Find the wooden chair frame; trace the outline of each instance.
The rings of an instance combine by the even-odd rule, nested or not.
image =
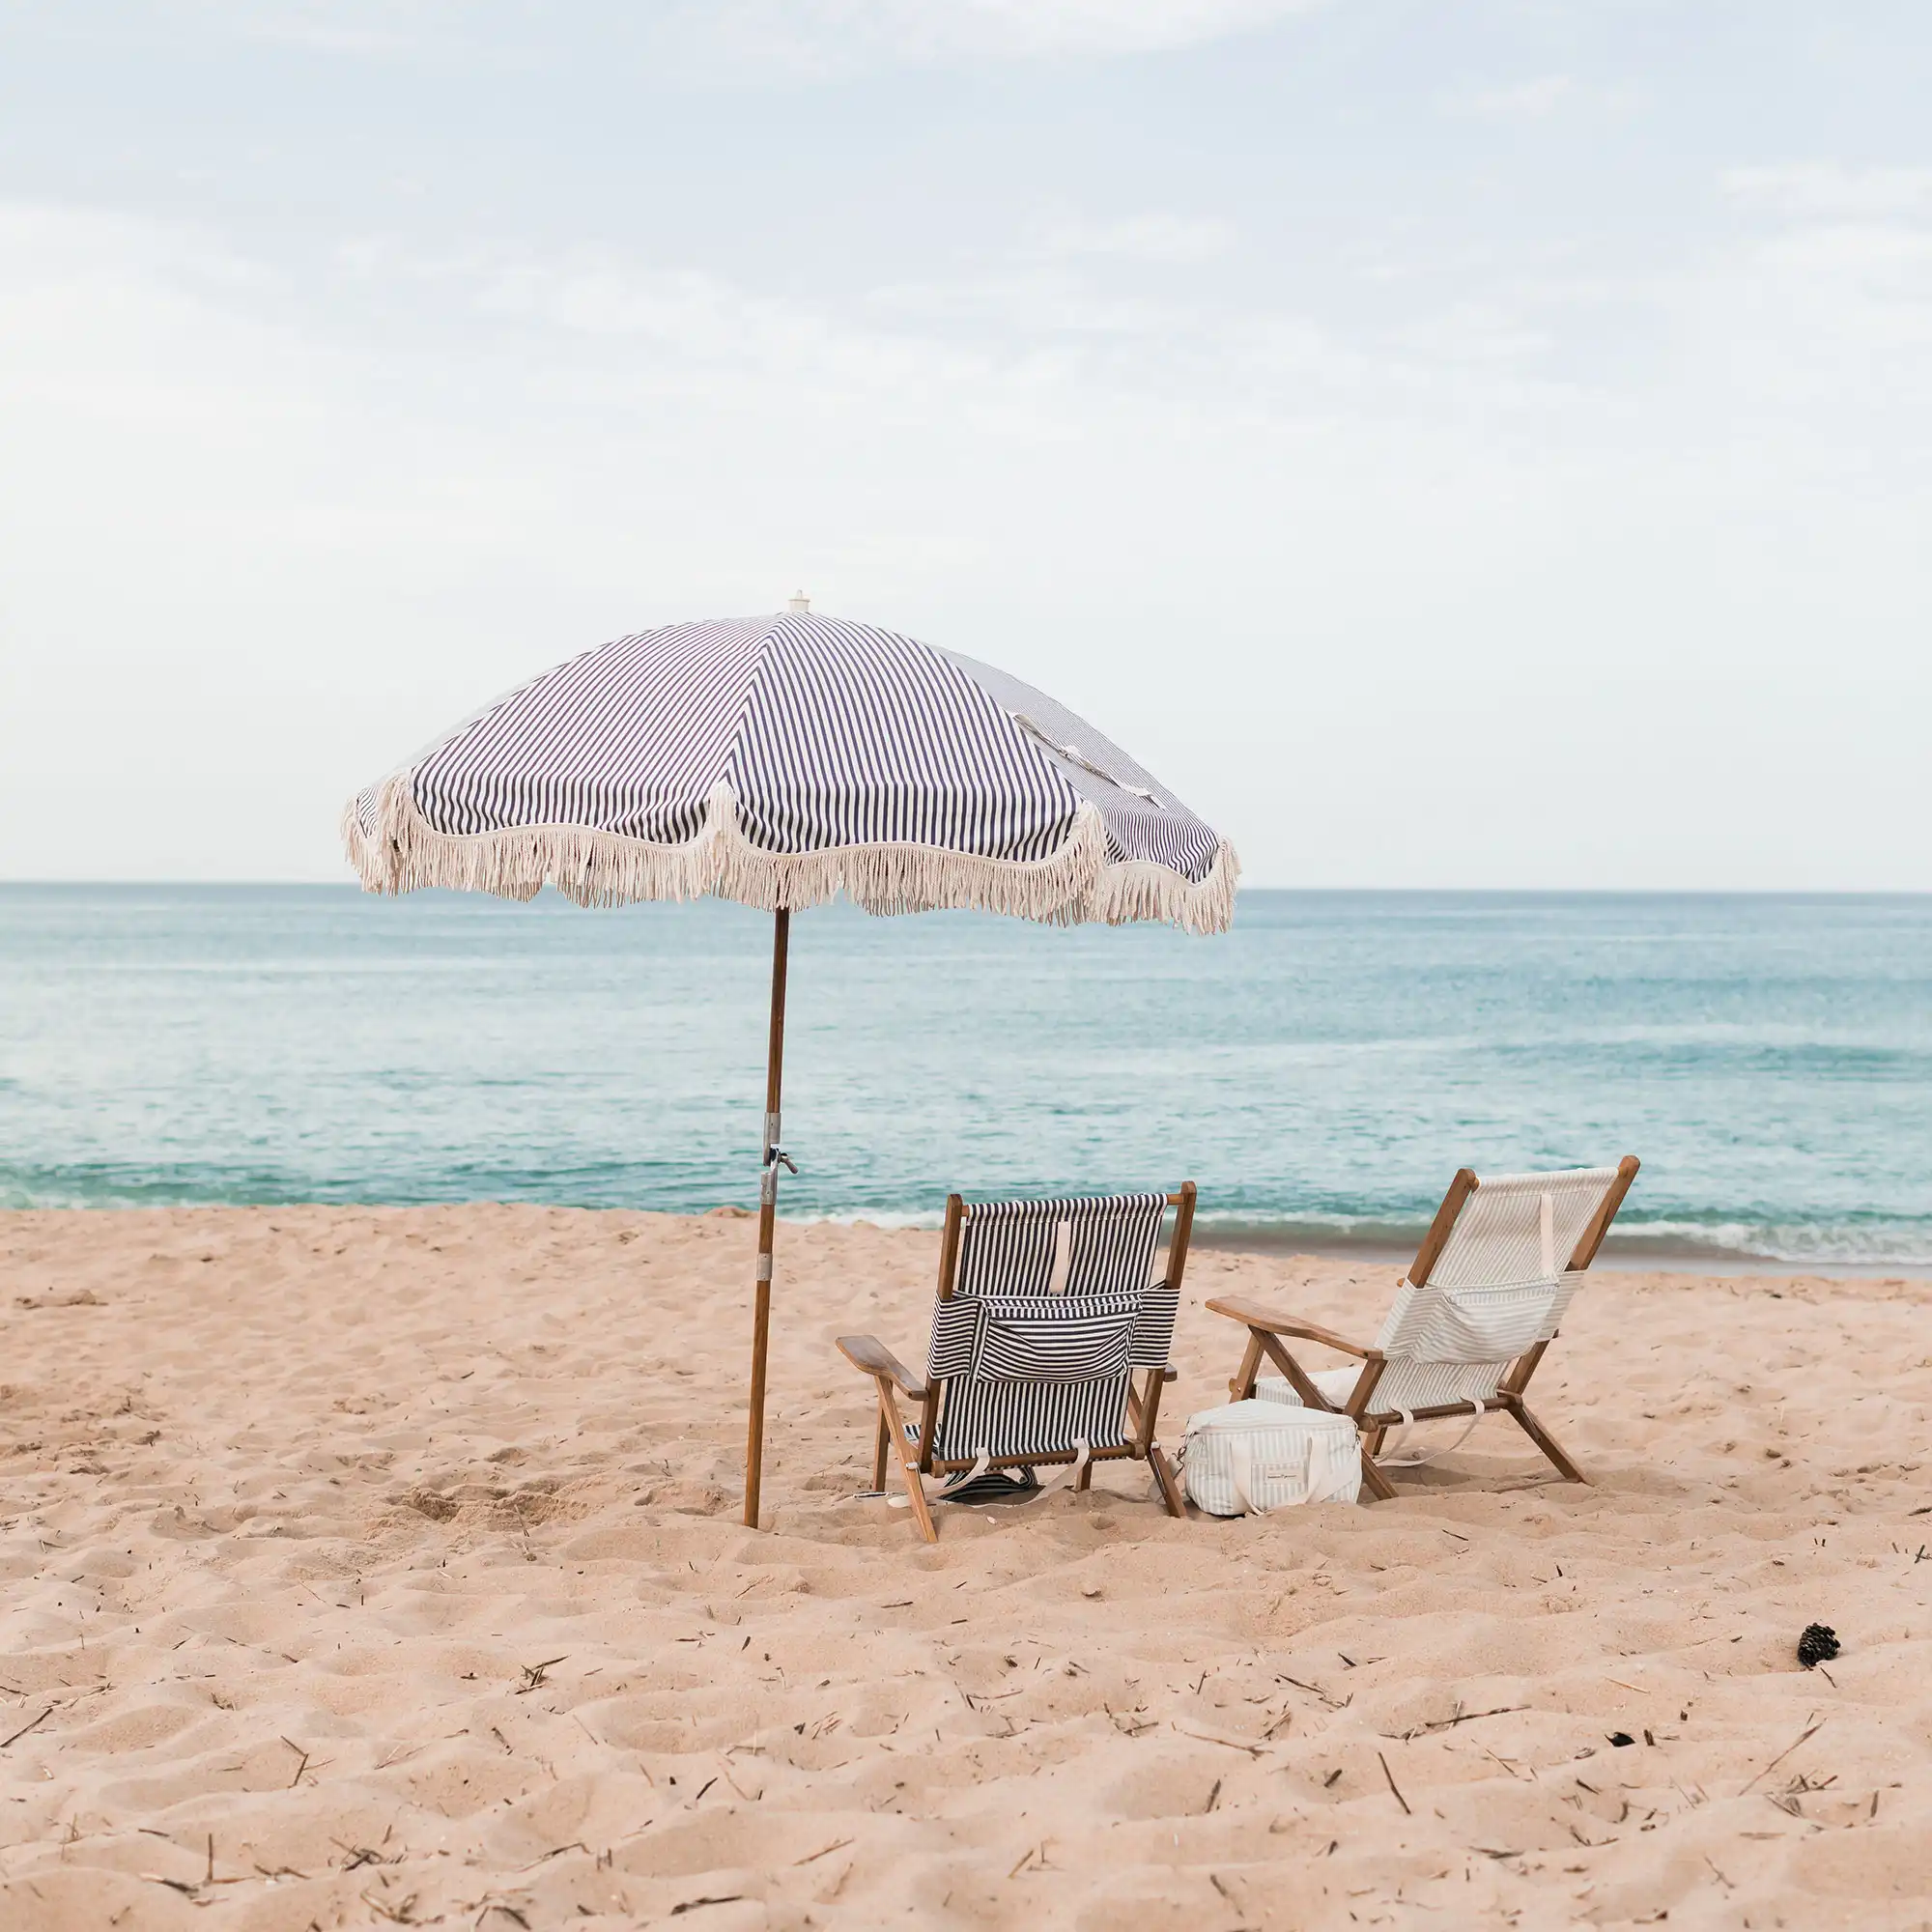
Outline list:
[[[936,1457],[934,1447],[944,1382],[927,1383],[913,1376],[890,1350],[871,1335],[838,1337],[838,1350],[876,1384],[877,1415],[872,1482],[874,1491],[886,1490],[889,1463],[896,1461],[919,1532],[927,1543],[937,1541],[937,1530],[922,1481],[922,1475],[970,1470],[976,1459]],[[1184,1505],[1177,1473],[1155,1437],[1162,1388],[1178,1376],[1172,1367],[1138,1372],[1140,1387],[1130,1375],[1127,1397],[1129,1438],[1120,1445],[1093,1451],[1075,1481],[1076,1490],[1088,1491],[1094,1462],[1132,1459],[1149,1463],[1169,1516],[1184,1517]],[[1179,1292],[1182,1281],[1197,1196],[1196,1183],[1190,1180],[1165,1198],[1176,1216],[1163,1285]],[[956,1282],[962,1232],[970,1212],[957,1193],[948,1196],[936,1294],[941,1301],[952,1299]],[[1076,1450],[996,1457],[988,1464],[993,1469],[1060,1465],[1076,1461]],[[898,1397],[922,1408],[916,1449],[905,1432]]]
[[[1374,1498],[1390,1499],[1396,1492],[1378,1462],[1387,1431],[1404,1420],[1399,1411],[1375,1409],[1372,1402],[1387,1362],[1380,1350],[1361,1347],[1318,1324],[1279,1313],[1244,1296],[1209,1299],[1208,1309],[1247,1326],[1248,1340],[1239,1370],[1229,1385],[1234,1401],[1253,1398],[1264,1359],[1281,1370],[1305,1406],[1350,1415],[1362,1435],[1363,1486]],[[1565,1481],[1587,1484],[1586,1478],[1525,1404],[1524,1392],[1549,1344],[1540,1341],[1512,1363],[1500,1380],[1496,1396],[1483,1405],[1509,1412]],[[1283,1345],[1283,1338],[1310,1341],[1361,1361],[1353,1389],[1339,1410]],[[1456,1174],[1406,1278],[1418,1287],[1426,1284],[1468,1198],[1480,1187],[1475,1173],[1465,1167]],[[1567,1264],[1567,1271],[1581,1271],[1591,1264],[1640,1167],[1636,1156],[1627,1155],[1618,1164],[1617,1176],[1583,1231]],[[1463,1400],[1413,1408],[1408,1413],[1416,1420],[1476,1415],[1475,1402]]]

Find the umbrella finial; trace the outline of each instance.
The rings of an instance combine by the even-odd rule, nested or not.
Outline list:
[[[787,603],[790,613],[808,613],[810,610],[810,598],[803,590],[794,593]]]

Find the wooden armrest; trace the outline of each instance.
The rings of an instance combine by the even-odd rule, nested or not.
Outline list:
[[[1308,1340],[1366,1361],[1380,1358],[1380,1350],[1361,1347],[1318,1324],[1280,1314],[1255,1301],[1236,1296],[1211,1299],[1206,1304],[1208,1310],[1266,1333]]]
[[[837,1347],[855,1367],[871,1376],[883,1376],[891,1379],[909,1400],[923,1401],[927,1390],[882,1343],[870,1335],[838,1337]]]

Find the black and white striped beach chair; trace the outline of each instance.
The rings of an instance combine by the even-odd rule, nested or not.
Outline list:
[[[1023,1494],[1037,1492],[1032,1470],[1054,1464],[1085,1491],[1094,1462],[1132,1458],[1149,1463],[1170,1516],[1184,1515],[1177,1475],[1155,1439],[1161,1387],[1175,1377],[1169,1358],[1196,1197],[1192,1180],[1175,1194],[975,1204],[949,1196],[926,1376],[917,1379],[875,1336],[841,1336],[838,1347],[876,1385],[877,1420],[873,1487],[885,1490],[889,1463],[896,1460],[917,1524],[926,1541],[937,1540],[923,1476],[953,1476],[940,1499],[983,1495],[989,1474],[1015,1469],[1025,1472]],[[1177,1210],[1163,1280],[1151,1278],[1168,1208]],[[898,1397],[920,1406],[918,1427],[908,1429]]]

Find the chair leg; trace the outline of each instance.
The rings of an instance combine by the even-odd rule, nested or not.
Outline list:
[[[1076,1492],[1085,1492],[1091,1490],[1093,1463],[1091,1457],[1081,1467],[1072,1485]]]
[[[1153,1472],[1168,1516],[1178,1519],[1185,1519],[1185,1507],[1177,1475],[1163,1450],[1156,1444],[1151,1444],[1148,1451],[1148,1461]]]
[[[1263,1343],[1261,1337],[1251,1330],[1240,1367],[1236,1378],[1229,1382],[1231,1400],[1237,1401],[1253,1398],[1259,1369],[1263,1358]]]
[[[937,1541],[936,1530],[924,1492],[920,1471],[917,1446],[908,1442],[891,1385],[883,1377],[877,1379],[882,1428],[891,1442],[904,1481],[913,1514],[922,1536],[929,1544]]]
[[[871,1488],[876,1492],[884,1492],[887,1478],[889,1440],[887,1420],[883,1404],[881,1404],[875,1434],[873,1467]]]
[[[1519,1396],[1507,1406],[1525,1433],[1556,1469],[1564,1480],[1588,1486],[1588,1480],[1535,1417]]]
[[[1361,1445],[1361,1462],[1363,1485],[1374,1498],[1380,1500],[1394,1500],[1396,1492],[1374,1459],[1369,1443],[1365,1440]],[[1377,1451],[1380,1446],[1380,1432],[1376,1432],[1374,1446]]]
[[[922,1408],[922,1418],[919,1441],[919,1466],[922,1474],[931,1474],[933,1459],[939,1393],[938,1384],[930,1385]]]

